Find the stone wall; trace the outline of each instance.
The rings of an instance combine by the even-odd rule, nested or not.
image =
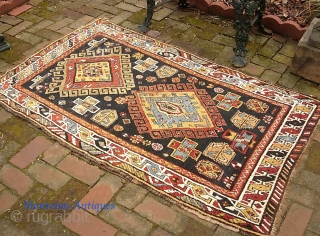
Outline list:
[[[299,42],[292,62],[291,69],[291,73],[298,75],[308,80],[313,81],[320,84],[320,18],[315,18],[311,23],[308,29],[303,36]]]

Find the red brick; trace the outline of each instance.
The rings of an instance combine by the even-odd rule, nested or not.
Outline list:
[[[87,24],[95,19],[93,18],[95,17],[87,16],[89,15],[84,15],[84,16],[78,19],[74,22],[69,25],[68,27],[71,28],[76,29],[83,26],[83,25]]]
[[[8,164],[6,164],[1,168],[0,173],[0,178],[3,183],[9,187],[17,191],[17,193],[21,196],[22,196],[33,186],[34,182],[31,178],[16,168],[15,168]]]
[[[106,211],[106,210],[103,211],[98,215],[102,218],[107,222],[113,225],[131,235],[144,236],[149,236],[151,231],[153,227],[152,223],[139,215],[137,213],[130,211],[122,206],[116,205],[114,209]]]
[[[18,199],[18,197],[12,194],[7,190],[4,190],[0,195],[0,214],[1,214],[12,207]]]
[[[148,192],[147,190],[133,183],[128,183],[125,187],[121,189],[121,191],[117,194],[116,201],[118,203],[126,207],[126,208],[130,209],[134,208],[137,204],[141,202],[141,200],[145,197]]]
[[[310,236],[315,235],[318,236],[320,233],[320,223],[319,225],[320,217],[320,205],[318,205],[314,210],[312,216],[312,217],[308,224],[307,230],[316,233],[313,235],[314,234],[307,234],[306,231],[304,236]]]
[[[163,228],[171,232],[174,232],[178,234],[183,232],[186,227],[188,223],[188,218],[175,211],[169,207],[150,197],[148,195],[141,204],[134,208],[135,211],[141,215],[145,217],[151,221],[157,224]]]
[[[67,182],[72,178],[59,170],[41,161],[38,161],[32,165],[28,168],[28,172],[33,178],[42,183],[46,185],[50,188],[54,190],[58,189],[67,183]]]
[[[78,12],[65,8],[66,9],[62,9],[61,12],[61,13],[69,18],[76,20],[82,18],[84,15]]]
[[[153,18],[154,20],[159,21],[160,21],[164,19],[170,15],[173,11],[171,9],[165,8],[160,8],[159,10],[154,13]]]
[[[56,31],[61,34],[66,35],[74,31],[75,30],[67,27],[63,27],[65,28],[62,28]]]
[[[173,205],[171,208],[176,211],[184,215],[185,216],[189,217],[193,222],[197,222],[205,227],[211,229],[209,230],[214,231],[216,230],[218,226],[217,224],[213,224],[210,222],[206,220],[200,218],[195,214],[194,214],[191,212],[185,210],[181,208],[176,205]]]
[[[126,11],[133,12],[137,12],[141,10],[141,8],[135,6],[127,3],[121,2],[114,7],[116,7],[122,9]]]
[[[241,68],[238,69],[241,70],[241,71],[250,75],[257,76],[259,76],[264,72],[265,68],[261,66],[251,63],[248,63],[245,67]]]
[[[77,9],[77,11],[82,13],[93,17],[97,17],[103,13],[103,11],[97,9],[89,6],[85,6],[85,5]]]
[[[124,11],[119,14],[111,18],[111,21],[116,24],[119,24],[126,20],[131,16],[133,15],[133,13],[125,11]]]
[[[312,136],[312,140],[316,140],[314,141],[320,142],[320,128],[319,127],[317,128],[316,129],[313,134]],[[0,112],[1,114],[1,110]]]
[[[110,174],[106,174],[105,176],[101,178],[97,184],[81,199],[80,204],[90,202],[96,204],[101,204],[103,205],[108,203],[109,201],[113,196],[122,186],[121,179],[118,177],[114,175]],[[85,209],[95,215],[99,213],[102,209]]]
[[[7,119],[11,118],[12,114],[8,112],[4,109],[0,109],[0,123],[2,123],[6,121]],[[1,134],[0,137],[1,139]]]
[[[16,25],[21,22],[23,21],[23,20],[13,16],[5,15],[1,17],[0,18],[0,22],[6,23],[12,25]]]
[[[44,153],[43,156],[43,160],[47,162],[52,165],[56,165],[61,159],[70,153],[70,150],[62,146],[58,143],[55,143],[47,149]]]
[[[14,36],[18,34],[33,24],[32,22],[25,21],[23,22],[22,22],[19,24],[13,27],[7,31],[5,33],[9,35]]]
[[[5,186],[0,183],[0,192],[4,190],[5,188]]]
[[[10,162],[17,166],[21,168],[25,168],[26,167],[37,158],[47,149],[53,144],[50,141],[45,138],[41,136],[39,136],[34,139],[18,153],[10,159]]]
[[[299,236],[303,236],[305,230],[312,215],[313,210],[297,203],[293,203],[288,212],[280,228],[280,231],[277,236],[286,236],[290,235]]]
[[[56,31],[68,25],[69,24],[74,22],[74,20],[67,18],[63,19],[62,20],[55,23],[47,27],[47,29],[54,31]]]
[[[0,223],[1,235],[6,236],[30,236],[30,235],[22,230],[16,226],[14,225],[13,221],[2,218],[1,220],[0,218]]]
[[[33,7],[30,5],[23,5],[21,6],[20,6],[9,12],[8,15],[15,16],[17,16],[26,11],[30,9],[31,8]]]
[[[170,223],[170,222],[174,222],[177,216],[177,212],[173,210],[169,207],[163,204],[158,202],[154,199],[148,196],[147,196],[143,202],[135,208],[135,211],[145,216],[149,219],[150,219],[156,223],[160,223],[158,222],[163,221]]]
[[[112,236],[116,234],[117,230],[113,227],[94,216],[81,209],[74,209],[71,214],[67,217],[63,223],[63,225],[64,225],[73,231],[81,235],[85,236],[89,235],[102,236]],[[77,216],[80,216],[80,220],[78,220]]]
[[[0,33],[2,33],[6,31],[12,27],[11,25],[3,23],[1,23],[0,26]]]
[[[138,3],[137,1],[135,5],[138,7],[145,8],[147,8],[147,2],[144,0],[139,0]]]
[[[129,235],[123,232],[118,231],[116,235],[117,236],[127,236]]]
[[[172,236],[172,234],[160,228],[158,228],[153,232],[152,232],[151,236]]]
[[[161,32],[154,30],[150,30],[145,34],[147,35],[154,38],[159,37],[157,36],[161,35]]]
[[[26,30],[30,33],[35,33],[42,29],[43,29],[54,23],[53,21],[46,19],[45,19],[41,21]]]
[[[80,160],[76,157],[72,155],[69,155],[63,159],[57,166],[59,169],[72,176],[80,180],[89,185],[92,185],[97,182],[97,181],[104,172],[97,167]]]

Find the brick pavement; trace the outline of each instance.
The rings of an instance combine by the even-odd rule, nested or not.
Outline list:
[[[134,183],[88,164],[79,159],[70,151],[49,138],[38,129],[17,117],[0,108],[0,227],[3,235],[139,235],[176,235],[231,236],[240,234],[200,219],[156,196]],[[145,1],[129,0],[107,0],[52,1],[30,0],[31,9],[15,16],[7,15],[0,17],[0,31],[12,45],[12,50],[0,54],[0,74],[5,72],[54,40],[93,20],[97,17],[105,17],[118,24],[133,29],[142,22],[145,15]],[[170,43],[226,66],[230,66],[230,58],[233,53],[232,48],[234,44],[232,22],[220,18],[201,15],[196,11],[185,12],[178,10],[175,3],[168,3],[156,12],[150,30],[147,34],[165,42]],[[288,187],[288,194],[284,197],[282,213],[276,232],[279,236],[320,236],[320,189],[320,129],[317,129],[303,155]],[[267,37],[251,33],[249,40],[248,66],[240,70],[246,73],[260,77],[260,79],[320,98],[319,85],[305,80],[290,73],[289,68],[298,42],[278,35]],[[88,222],[80,223],[73,221],[62,223],[52,220],[48,222],[31,220],[32,215],[23,216],[23,220],[16,222],[10,219],[12,212],[23,208],[24,200],[45,202],[60,201],[71,205],[77,202],[109,202],[111,210],[94,209],[67,211],[68,219],[75,217],[82,217]]]

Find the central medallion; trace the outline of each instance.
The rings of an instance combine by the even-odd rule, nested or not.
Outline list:
[[[157,108],[163,112],[166,112],[168,114],[173,114],[177,115],[179,114],[183,114],[183,112],[179,106],[179,105],[169,102],[156,102],[156,105],[159,107]]]
[[[64,61],[58,62],[56,67],[52,70],[54,77],[47,75],[53,80],[49,83],[49,87],[46,91],[46,94],[51,94],[60,93],[60,97],[71,97],[104,94],[126,94],[135,86],[135,82],[134,82],[130,59],[130,54],[122,53],[121,48],[114,47],[116,48],[109,49],[110,54],[97,56],[94,57],[87,55],[88,51],[85,51],[80,54],[71,54],[69,58],[65,58]]]
[[[192,128],[213,128],[215,127],[212,122],[210,116],[206,110],[201,103],[201,102],[194,92],[171,92],[167,92],[147,93],[143,92],[137,93],[138,98],[145,116],[147,119],[149,124],[153,130],[162,129],[183,128],[181,129]]]
[[[101,61],[103,62],[84,63],[76,64],[76,69],[74,82],[85,82],[83,81],[90,82],[102,82],[111,81],[112,79],[110,67],[110,63],[107,61],[105,62]]]
[[[224,126],[225,122],[216,107],[214,102],[208,94],[204,94],[206,90],[192,89],[190,84],[187,88],[184,84],[179,84],[179,91],[175,85],[167,86],[167,90],[156,91],[154,85],[147,89],[143,87],[143,91],[132,91],[135,97],[133,102],[131,95],[128,99],[130,100],[129,107],[131,106],[130,113],[138,129],[139,133],[149,133],[153,138],[176,137],[200,138],[213,137],[217,136],[216,131],[224,130],[220,126]]]

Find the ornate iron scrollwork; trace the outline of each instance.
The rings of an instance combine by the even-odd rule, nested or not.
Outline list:
[[[271,34],[265,30],[262,24],[262,19],[265,8],[265,0],[232,0],[232,6],[234,7],[235,15],[235,21],[233,25],[234,29],[236,29],[236,33],[235,37],[236,45],[233,49],[235,55],[231,58],[233,67],[242,67],[246,66],[247,62],[245,57],[248,50],[246,48],[248,41],[249,37],[249,33],[251,32],[254,23],[257,22],[259,31],[260,31],[266,34]]]

